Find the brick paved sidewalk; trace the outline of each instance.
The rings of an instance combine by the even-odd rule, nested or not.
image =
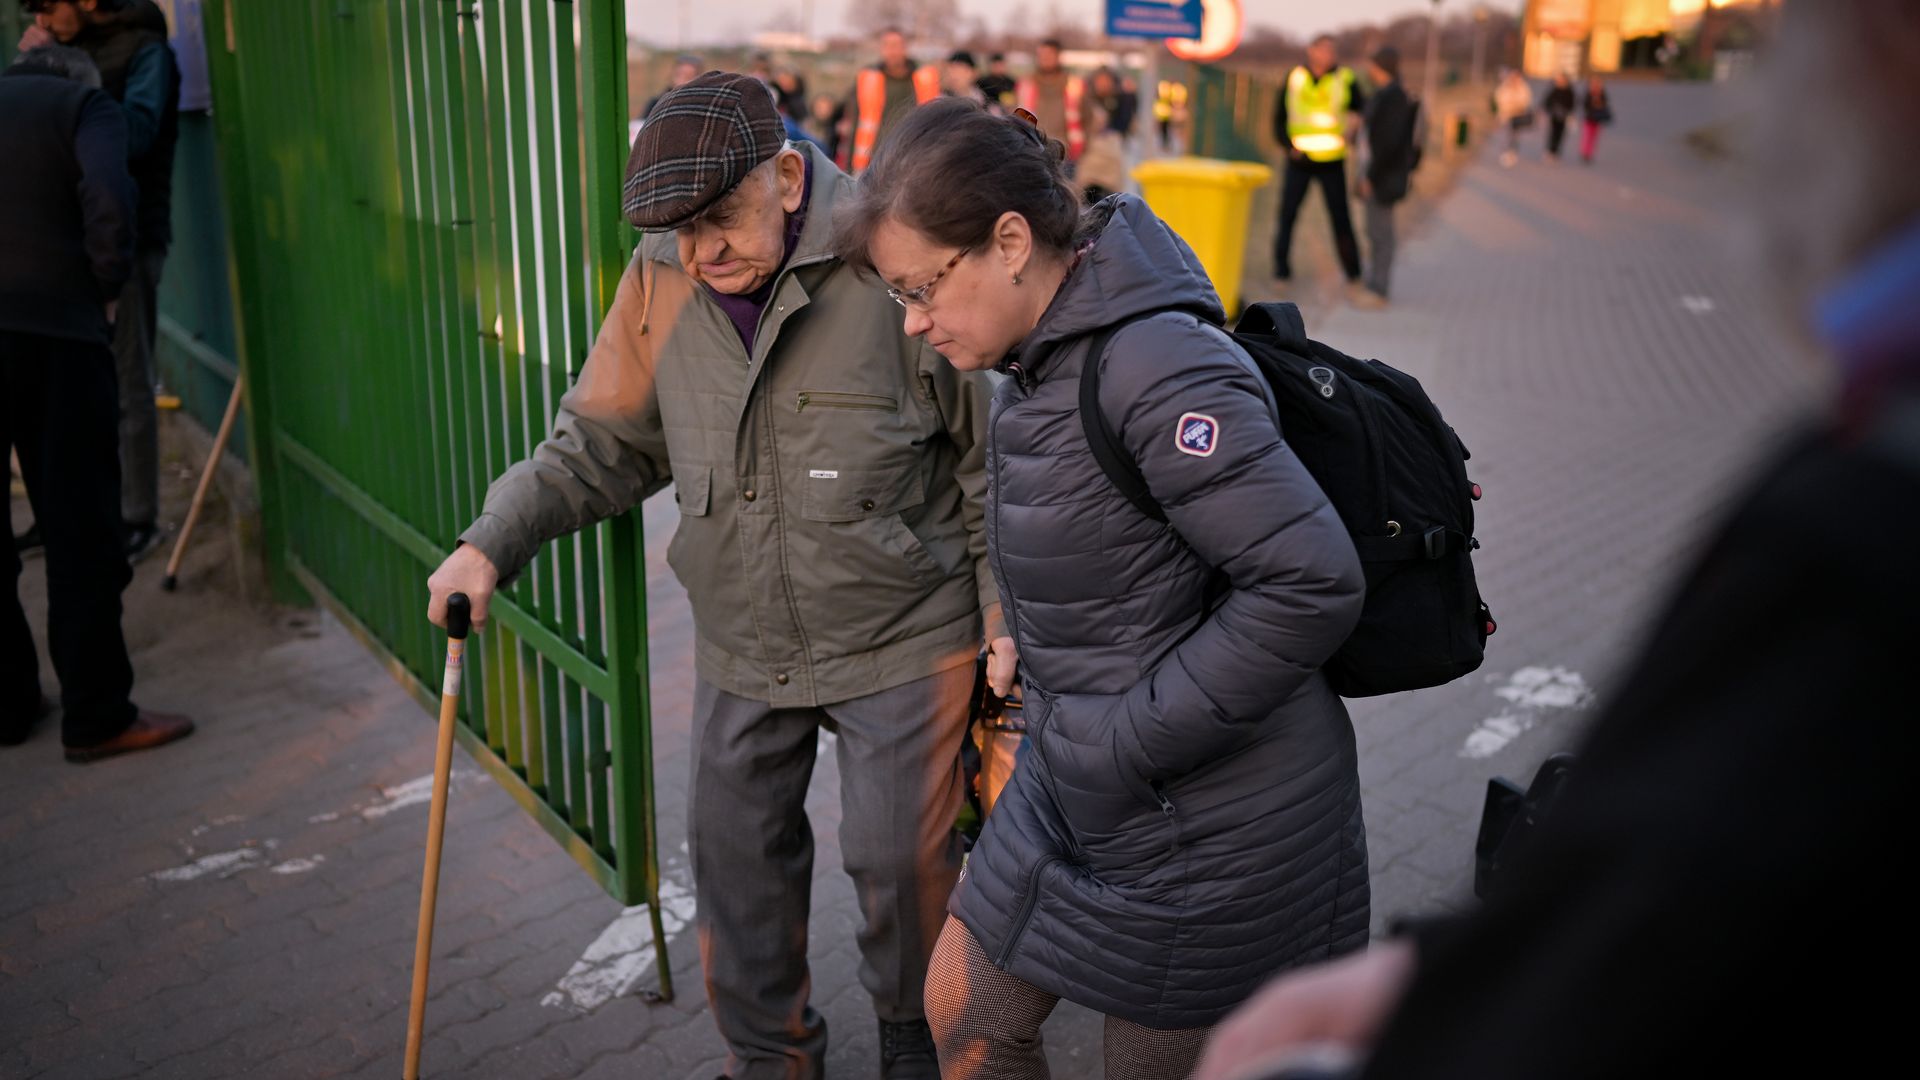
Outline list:
[[[1460,902],[1470,875],[1471,837],[1487,775],[1522,776],[1589,718],[1658,587],[1812,371],[1776,327],[1735,228],[1725,167],[1692,158],[1678,136],[1727,108],[1714,88],[1622,86],[1598,166],[1475,163],[1420,236],[1405,241],[1392,310],[1316,314],[1310,332],[1354,354],[1377,355],[1420,376],[1473,450],[1472,474],[1482,485],[1480,575],[1502,624],[1483,674],[1432,692],[1357,703],[1378,916]],[[141,703],[193,713],[202,730],[174,748],[79,768],[62,764],[53,725],[0,756],[0,1078],[393,1076],[399,1070],[431,755],[431,722],[346,633],[317,613],[252,609],[237,596],[218,514],[171,597],[157,590],[161,559],[148,561],[127,597]],[[704,1077],[719,1073],[722,1049],[705,1012],[692,936],[673,939],[678,1002],[649,1006],[631,990],[651,985],[644,921],[630,919],[462,756],[452,796],[425,1059],[432,1077]],[[819,841],[812,940],[815,999],[833,1029],[832,1076],[871,1076],[876,1052],[871,1011],[855,975],[853,891],[839,871],[835,762],[824,754],[808,808]],[[690,639],[683,597],[659,559],[674,518],[670,501],[648,506],[655,702],[669,929],[678,933],[689,913],[683,852]],[[1049,1052],[1061,1077],[1097,1076],[1098,1018],[1064,1005],[1048,1027]],[[45,605],[40,562],[29,563],[22,587],[36,618]],[[177,520],[188,487],[177,472],[168,482],[168,510]]]

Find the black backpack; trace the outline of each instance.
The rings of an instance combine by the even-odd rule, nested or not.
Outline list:
[[[1367,588],[1361,621],[1323,669],[1333,689],[1344,697],[1370,696],[1440,685],[1476,670],[1483,660],[1485,640],[1497,628],[1477,589],[1470,554],[1479,545],[1473,534],[1473,503],[1481,493],[1464,472],[1468,451],[1414,378],[1375,360],[1357,360],[1307,337],[1298,308],[1289,302],[1251,305],[1231,335],[1272,387],[1284,440],[1318,482],[1346,524],[1364,568]],[[1165,523],[1166,515],[1150,494],[1137,464],[1119,443],[1098,404],[1100,369],[1111,338],[1126,322],[1096,333],[1080,381],[1080,415],[1091,450],[1112,484],[1148,517]]]

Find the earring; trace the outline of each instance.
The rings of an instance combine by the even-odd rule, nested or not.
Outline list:
[[[1016,287],[1022,283],[1022,276],[1017,273],[1013,274],[1011,280]]]

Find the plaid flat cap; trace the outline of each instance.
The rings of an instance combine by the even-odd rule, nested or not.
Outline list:
[[[666,231],[680,227],[732,191],[751,170],[780,151],[785,142],[785,128],[766,85],[745,74],[710,71],[661,97],[643,125],[630,154],[623,189],[623,215],[632,226],[643,231]]]

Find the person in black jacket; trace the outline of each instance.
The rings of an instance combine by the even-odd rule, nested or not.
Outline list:
[[[162,538],[158,523],[158,418],[154,398],[158,287],[171,237],[171,183],[175,149],[180,76],[168,39],[166,19],[152,0],[21,0],[37,21],[21,36],[21,50],[56,42],[84,49],[99,70],[103,90],[122,106],[127,132],[129,167],[138,195],[134,270],[121,295],[113,342],[120,403],[121,510],[126,554],[134,560],[156,549]]]
[[[140,712],[129,700],[133,674],[120,626],[120,595],[132,574],[120,547],[114,360],[108,346],[117,297],[133,271],[135,194],[127,169],[125,120],[111,98],[96,88],[99,75],[84,52],[55,46],[28,50],[0,78],[0,211],[0,385],[0,445],[16,449],[46,546],[50,650],[63,695],[62,738],[69,761],[81,762],[170,742],[193,730],[185,718]],[[19,745],[43,711],[37,651],[16,589],[20,560],[10,545],[1,556],[7,600],[0,604],[0,744]]]
[[[872,268],[906,309],[904,325],[958,369],[1005,371],[991,414],[986,516],[993,573],[1016,644],[1029,738],[954,891],[927,981],[926,1010],[946,1080],[1047,1075],[1038,1028],[1061,998],[1105,1013],[1105,1075],[1113,1080],[1171,1080],[1188,1076],[1209,1027],[1274,972],[1359,948],[1368,937],[1369,883],[1353,727],[1320,668],[1357,623],[1364,593],[1358,557],[1338,514],[1275,427],[1271,389],[1221,327],[1220,298],[1192,250],[1136,196],[1118,193],[1083,213],[1059,145],[1020,118],[998,118],[969,103],[944,99],[916,109],[879,153],[841,227],[842,257]],[[1086,366],[1101,366],[1092,402],[1164,512],[1159,521],[1106,480],[1080,414]],[[989,667],[988,680],[1004,693],[1014,671]]]
[[[1378,89],[1368,99],[1365,115],[1364,159],[1358,191],[1363,201],[1369,246],[1365,293],[1356,295],[1357,306],[1381,307],[1388,297],[1395,248],[1394,207],[1408,195],[1411,175],[1419,160],[1419,103],[1410,98],[1399,79],[1400,58],[1397,50],[1388,45],[1378,50],[1370,60],[1369,77]]]
[[[1766,242],[1791,298],[1833,357],[1838,392],[1764,468],[1703,549],[1581,750],[1572,776],[1503,886],[1479,910],[1422,924],[1406,939],[1276,983],[1222,1028],[1196,1080],[1287,1076],[1285,1061],[1310,1043],[1365,1059],[1360,1080],[1879,1075],[1908,1053],[1911,1021],[1902,986],[1916,953],[1901,916],[1911,893],[1899,869],[1912,838],[1913,614],[1920,601],[1920,568],[1910,541],[1920,527],[1920,255],[1920,146],[1910,137],[1920,119],[1920,7],[1906,0],[1786,5],[1759,111],[1785,130],[1823,130],[1817,161],[1792,140],[1757,141],[1753,174],[1769,203]]]
[[[1551,86],[1542,99],[1542,110],[1547,116],[1549,125],[1546,146],[1549,161],[1558,161],[1568,122],[1575,109],[1575,95],[1569,76],[1563,72],[1555,75]]]

